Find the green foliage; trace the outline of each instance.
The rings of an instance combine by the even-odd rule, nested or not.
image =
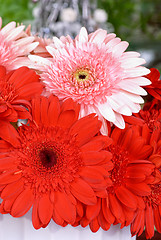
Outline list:
[[[114,26],[116,34],[120,36],[124,39],[129,39],[130,37],[134,39],[136,34],[144,36],[146,39],[148,38],[161,40],[161,2],[160,0],[99,0],[98,3],[99,7],[104,8],[107,12],[109,16],[109,22],[111,22]]]
[[[119,32],[120,26],[125,26],[129,25],[126,23],[132,20],[130,19],[133,12],[134,12],[135,4],[133,0],[126,1],[120,0],[103,0],[98,2],[100,7],[105,9],[107,12],[109,16],[109,22],[110,22],[114,25],[115,29],[115,31],[118,35]]]
[[[25,21],[25,20],[29,20],[32,19],[32,11],[30,7],[29,6],[29,2],[32,2],[29,0],[15,0],[17,1],[11,0],[0,0],[0,16],[1,16],[3,21],[3,25],[5,25],[9,22],[11,21],[15,21],[19,23],[21,23]]]

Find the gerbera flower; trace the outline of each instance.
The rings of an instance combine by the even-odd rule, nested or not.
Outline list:
[[[102,149],[112,143],[108,137],[99,135],[95,136],[99,131],[102,123],[93,114],[79,120],[78,121],[79,107],[70,99],[66,101],[60,106],[58,99],[55,97],[46,98],[42,97],[32,101],[32,112],[33,122],[28,126],[25,125],[18,128],[19,142],[15,147],[10,146],[7,150],[1,149],[0,170],[1,168],[0,181],[0,186],[4,187],[1,194],[3,201],[1,205],[1,213],[9,213],[14,217],[22,217],[33,205],[32,214],[32,220],[34,228],[46,227],[52,218],[58,224],[64,226],[68,223],[74,224],[77,213],[83,204],[90,205],[94,205],[97,201],[96,197],[106,193],[106,187],[112,184],[108,176],[110,174],[104,169],[112,170],[111,153]]]
[[[73,100],[81,105],[80,114],[80,118],[92,112],[97,113],[99,117],[103,122],[105,118],[120,128],[124,128],[125,126],[122,114],[130,116],[133,112],[137,112],[141,109],[139,103],[143,103],[143,99],[139,95],[146,95],[146,91],[139,86],[151,84],[148,79],[142,76],[149,73],[149,70],[139,65],[145,63],[145,59],[139,58],[139,53],[133,52],[123,52],[128,48],[128,43],[115,37],[115,34],[109,34],[104,30],[100,29],[88,36],[86,29],[83,27],[77,37],[73,41],[69,36],[60,38],[60,40],[54,36],[53,40],[54,44],[47,47],[48,52],[54,57],[47,59],[36,56],[28,56],[31,60],[35,61],[35,68],[42,71],[41,77],[46,87],[47,92],[52,93],[62,99],[72,98]],[[103,125],[105,133],[107,133],[105,128],[106,124]]]
[[[33,96],[37,94],[41,94],[43,87],[39,80],[39,76],[32,70],[31,70],[26,67],[22,67],[16,70],[14,70],[8,73],[6,73],[6,69],[4,66],[0,66],[0,121],[0,126],[1,124],[0,133],[0,137],[10,142],[15,141],[16,141],[15,136],[16,135],[16,131],[15,130],[13,135],[12,132],[12,125],[8,122],[17,122],[18,119],[27,119],[32,117],[27,109],[27,108],[30,109],[31,107],[30,101]]]
[[[38,44],[37,42],[33,42],[35,38],[31,36],[30,37],[23,31],[25,27],[24,25],[23,25],[16,27],[16,23],[12,22],[8,23],[5,27],[1,28],[2,24],[2,20],[0,17],[0,65],[2,65],[6,67],[7,71],[9,71],[17,68],[27,64],[29,63],[27,56],[33,49],[35,49]]]
[[[114,142],[108,147],[108,151],[112,152],[112,161],[114,165],[113,169],[110,172],[110,178],[113,184],[109,187],[107,187],[108,196],[100,200],[98,199],[96,206],[86,206],[86,215],[81,221],[81,225],[85,226],[89,224],[92,231],[95,232],[101,227],[105,230],[108,230],[112,224],[116,224],[121,223],[121,227],[129,225],[133,220],[136,209],[144,209],[145,205],[141,197],[149,195],[151,192],[151,188],[148,186],[147,181],[153,172],[154,166],[150,161],[146,160],[152,151],[152,147],[150,145],[146,145],[143,138],[139,136],[139,132],[128,126],[126,130],[121,130],[116,128],[114,129],[111,136]]]
[[[145,204],[145,208],[143,209],[138,209],[135,214],[135,217],[131,225],[131,229],[132,235],[138,234],[139,237],[145,229],[145,234],[147,239],[152,238],[154,234],[154,227],[155,225],[157,231],[161,233],[161,141],[160,139],[155,147],[154,153],[150,156],[149,160],[154,164],[155,164],[155,168],[153,174],[155,178],[155,179],[151,185],[150,184],[151,190],[151,194],[145,197],[143,197],[143,200]]]

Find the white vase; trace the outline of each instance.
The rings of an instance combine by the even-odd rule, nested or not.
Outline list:
[[[101,229],[96,233],[92,233],[89,228],[89,227],[84,228],[80,227],[82,226],[74,227],[69,226],[63,227],[57,225],[52,221],[50,222],[48,226],[44,229],[35,230],[32,225],[31,218],[31,211],[30,210],[24,217],[18,218],[14,218],[9,215],[10,214],[4,215],[0,215],[0,239],[5,240],[133,240],[137,239],[135,237],[131,237],[129,227],[126,227],[120,230],[119,225],[115,226],[111,226],[111,228],[107,231],[105,231]]]

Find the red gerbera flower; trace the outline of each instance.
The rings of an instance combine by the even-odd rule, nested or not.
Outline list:
[[[0,137],[10,142],[14,140],[16,141],[16,132],[12,126],[9,122],[15,122],[19,119],[26,119],[30,117],[30,115],[27,109],[25,108],[30,108],[30,105],[29,100],[36,94],[41,94],[43,87],[39,80],[39,76],[32,70],[31,70],[26,67],[22,67],[16,70],[10,72],[6,74],[6,70],[4,66],[0,66],[0,126],[1,124],[0,133]],[[14,131],[14,134],[11,134],[12,131]]]
[[[154,165],[155,163],[155,168],[153,174],[155,178],[155,179],[151,185],[150,183],[151,190],[151,194],[142,198],[145,204],[145,208],[143,209],[138,209],[136,212],[135,217],[131,225],[131,229],[132,235],[138,234],[138,236],[141,235],[145,227],[145,231],[146,237],[147,239],[152,238],[154,234],[154,226],[156,227],[157,231],[161,233],[161,139],[157,144],[155,151],[150,157],[149,159]]]
[[[101,200],[98,199],[96,206],[86,206],[86,216],[81,221],[81,225],[85,226],[89,223],[92,231],[94,232],[98,230],[100,226],[105,230],[108,230],[111,224],[121,223],[122,227],[130,224],[133,219],[135,212],[137,208],[142,209],[144,208],[144,203],[141,196],[146,196],[151,193],[151,189],[146,182],[149,177],[154,169],[154,165],[150,161],[146,160],[152,151],[152,147],[149,145],[145,145],[145,142],[143,138],[139,136],[139,132],[128,126],[125,130],[121,130],[116,128],[113,131],[111,135],[113,142],[107,149],[113,154],[112,161],[114,166],[110,173],[110,178],[113,184],[107,188],[108,196]]]
[[[81,211],[82,204],[93,205],[98,201],[96,197],[106,193],[106,187],[110,185],[109,173],[105,169],[112,169],[112,164],[110,161],[111,157],[111,153],[102,149],[110,144],[111,140],[106,136],[94,136],[100,131],[101,123],[94,114],[78,120],[79,110],[78,106],[70,99],[66,101],[60,107],[59,100],[52,96],[48,99],[44,97],[32,100],[32,112],[33,122],[28,126],[25,125],[18,128],[19,140],[19,145],[8,148],[6,152],[3,145],[0,157],[0,186],[4,187],[1,194],[3,201],[1,205],[1,213],[9,213],[14,217],[22,217],[33,205],[32,214],[32,220],[34,228],[46,227],[52,218],[58,224],[64,226],[67,224],[74,224],[77,215]]]

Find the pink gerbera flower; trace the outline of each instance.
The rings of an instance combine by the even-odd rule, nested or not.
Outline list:
[[[25,26],[23,25],[16,27],[16,23],[12,22],[8,23],[5,27],[1,28],[2,24],[2,20],[0,17],[0,65],[2,65],[6,67],[7,71],[9,71],[15,69],[24,65],[28,65],[29,60],[26,56],[34,49],[35,49],[38,44],[37,42],[33,42],[35,38],[27,35],[23,30],[24,30]]]
[[[69,36],[58,38],[54,37],[51,45],[46,47],[48,51],[53,57],[48,59],[37,56],[30,56],[30,59],[36,63],[34,67],[41,71],[42,71],[41,77],[46,87],[47,92],[52,93],[59,97],[61,99],[66,99],[71,98],[81,105],[80,118],[92,112],[96,112],[100,119],[105,123],[105,119],[113,123],[120,128],[124,128],[125,124],[122,115],[129,115],[140,110],[140,103],[143,103],[143,99],[139,95],[146,95],[146,91],[139,86],[148,85],[151,83],[147,78],[141,76],[148,74],[151,71],[139,65],[146,63],[144,59],[140,58],[138,52],[123,52],[128,48],[128,43],[117,38],[115,34],[109,34],[104,30],[100,29],[89,35],[87,33],[86,29],[83,27],[77,37],[73,41]],[[106,124],[103,124],[104,128],[104,132],[106,132]]]

